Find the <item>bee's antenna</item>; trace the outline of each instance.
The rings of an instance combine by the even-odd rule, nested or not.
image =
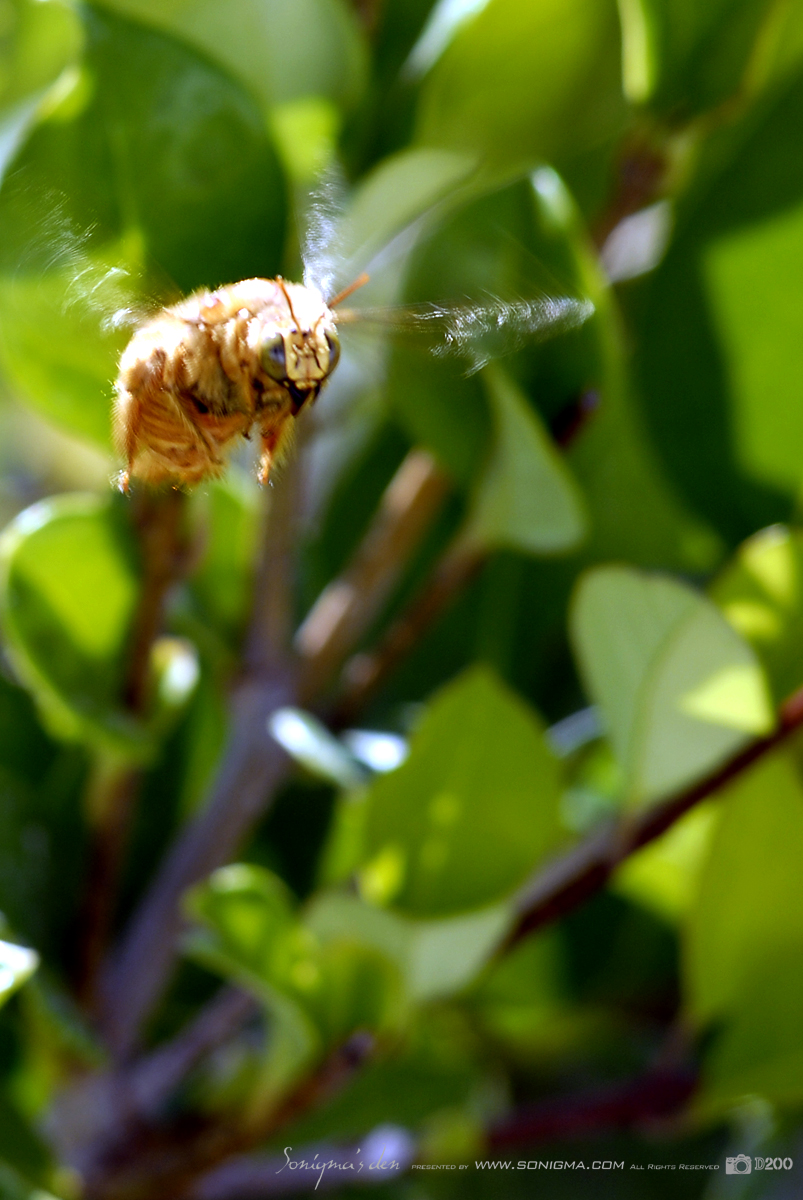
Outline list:
[[[353,283],[340,292],[328,302],[327,306],[333,309],[342,301],[355,292],[355,291],[369,282],[370,276],[364,271]]]
[[[299,323],[294,311],[291,298],[286,287],[283,277],[277,275],[276,280],[288,304],[291,316],[297,327],[299,327]]]

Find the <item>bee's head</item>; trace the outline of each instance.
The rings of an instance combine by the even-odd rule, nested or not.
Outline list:
[[[322,384],[334,369],[340,356],[340,346],[334,317],[320,295],[314,289],[277,280],[286,303],[287,315],[284,319],[269,318],[261,329],[258,351],[261,368],[271,379],[287,388],[293,398],[297,411],[305,401],[316,396]]]

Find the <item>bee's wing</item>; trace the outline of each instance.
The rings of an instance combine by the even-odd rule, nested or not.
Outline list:
[[[338,324],[378,326],[397,334],[412,335],[426,342],[433,353],[439,356],[454,355],[468,360],[472,371],[478,370],[493,358],[535,341],[542,341],[580,326],[594,314],[594,304],[587,299],[541,294],[533,298],[505,301],[497,297],[488,297],[483,302],[452,305],[429,304],[406,307],[341,309],[335,313]]]

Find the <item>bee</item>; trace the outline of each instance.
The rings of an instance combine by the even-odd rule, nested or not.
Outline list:
[[[120,477],[121,490],[127,491],[132,477],[153,484],[167,483],[192,485],[223,473],[227,452],[239,436],[248,439],[255,425],[261,440],[259,480],[264,485],[288,442],[296,417],[314,401],[339,360],[340,350],[334,306],[368,279],[363,276],[327,304],[317,289],[283,280],[252,278],[210,291],[200,291],[149,318],[135,333],[121,357],[113,413],[114,442],[127,464]]]

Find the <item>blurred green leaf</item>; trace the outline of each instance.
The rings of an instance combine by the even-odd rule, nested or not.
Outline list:
[[[64,68],[74,60],[81,47],[81,33],[80,24],[72,7],[60,0],[4,0],[0,9],[0,114],[5,112],[52,82]]]
[[[689,917],[685,943],[684,983],[687,1007],[698,1020],[706,1021],[733,1014],[746,1000],[747,993],[763,979],[764,964],[776,961],[798,962],[803,944],[803,875],[799,869],[803,853],[803,791],[795,761],[787,754],[775,754],[723,792],[724,809],[702,875],[696,902]]]
[[[439,916],[485,906],[511,892],[527,876],[556,841],[558,825],[559,768],[546,743],[538,717],[486,669],[475,666],[443,689],[431,702],[412,739],[409,757],[399,768],[375,780],[368,793],[364,832],[364,863],[360,875],[360,889],[366,899],[418,916]]]
[[[751,736],[770,731],[775,720],[764,676],[753,652],[710,603],[687,586],[673,580],[644,575],[625,567],[599,567],[581,578],[571,613],[572,640],[589,695],[601,707],[616,754],[626,774],[626,798],[629,803],[642,803],[679,788],[734,753]]]
[[[764,667],[776,701],[782,701],[803,682],[803,539],[799,533],[782,526],[774,526],[757,533],[740,547],[734,560],[715,580],[710,593],[729,622],[753,647]]]
[[[46,724],[56,736],[86,741],[124,756],[145,754],[149,747],[146,731],[121,705],[130,625],[138,595],[138,575],[124,528],[113,504],[93,496],[75,494],[40,502],[17,517],[4,533],[2,542],[3,572],[1,601],[5,633],[19,676],[36,700]]]
[[[295,1011],[298,1046],[307,1045],[310,1054],[337,1043],[359,1028],[382,1030],[396,1023],[401,1012],[400,978],[387,956],[349,935],[321,944],[315,933],[296,917],[286,886],[273,874],[262,868],[239,864],[218,870],[205,884],[195,887],[186,898],[189,914],[206,927],[189,937],[186,950],[198,959],[250,989],[288,1021]]]
[[[202,540],[203,552],[199,567],[193,573],[191,583],[192,592],[206,621],[234,642],[241,633],[250,606],[253,564],[259,530],[258,491],[251,480],[230,469],[225,479],[212,481],[194,493],[192,502],[198,537]]]
[[[579,491],[555,448],[523,394],[497,364],[485,368],[484,377],[496,427],[494,443],[489,462],[479,483],[466,535],[489,547],[518,549],[530,553],[548,553],[569,550],[581,540],[586,530],[586,520]]]
[[[730,411],[736,461],[749,477],[782,490],[796,491],[803,473],[800,450],[803,440],[803,352],[795,315],[800,275],[803,265],[803,208],[797,208],[757,224],[734,231],[707,244],[702,257],[703,278],[720,347],[727,366],[732,401]]]
[[[614,136],[622,126],[625,110],[619,77],[619,30],[614,4],[595,0],[543,0],[523,6],[516,0],[489,0],[472,18],[454,27],[453,35],[424,80],[419,106],[418,138],[423,143],[480,153],[492,165],[504,168],[557,160],[574,155],[591,144]]]
[[[415,920],[365,903],[356,897],[339,892],[320,892],[314,897],[305,913],[305,921],[322,942],[346,938],[381,951],[395,962],[400,971],[411,999],[421,1001],[448,995],[460,990],[474,978],[498,943],[511,919],[508,906],[500,905],[474,913],[440,920]]]
[[[317,264],[313,245],[311,266],[323,275],[333,269],[335,286],[347,286],[368,266],[375,276],[361,295],[367,304],[385,282],[382,262],[373,267],[372,260],[384,250],[394,237],[431,213],[441,201],[451,196],[474,172],[476,164],[471,155],[430,148],[411,148],[384,160],[361,181],[341,212],[332,212],[331,244],[321,248],[325,261]],[[382,301],[391,301],[395,296],[381,295]],[[329,255],[336,255],[332,262],[326,261]]]
[[[719,1114],[757,1095],[782,1107],[798,1107],[803,1097],[803,1033],[799,1016],[803,1007],[803,967],[801,963],[802,942],[775,957],[768,953],[755,966],[757,970],[745,979],[734,1002],[730,1021],[715,1042],[706,1059],[697,1106],[704,1112]]]
[[[366,51],[360,27],[349,4],[341,0],[229,0],[223,5],[216,0],[102,0],[103,6],[167,31],[209,56],[250,89],[265,107],[313,95],[328,96],[344,107],[353,107],[363,94],[367,66]]]
[[[678,821],[662,836],[626,859],[615,873],[612,886],[617,893],[647,908],[658,916],[674,924],[686,916],[696,900],[700,879],[721,814],[721,805],[716,801],[698,805]]]
[[[54,97],[11,165],[0,194],[0,310],[4,364],[16,386],[47,417],[84,436],[108,445],[110,386],[125,335],[108,329],[114,311],[144,308],[157,280],[171,279],[182,291],[277,271],[283,250],[285,201],[283,180],[258,107],[230,78],[175,40],[98,10],[84,8],[87,49],[82,69]]]
[[[760,76],[780,31],[788,20],[787,5],[768,0],[716,0],[703,6],[691,0],[619,0],[623,39],[623,78],[627,95],[634,103],[648,102],[652,109],[686,118],[716,106],[753,83],[752,75]]]

